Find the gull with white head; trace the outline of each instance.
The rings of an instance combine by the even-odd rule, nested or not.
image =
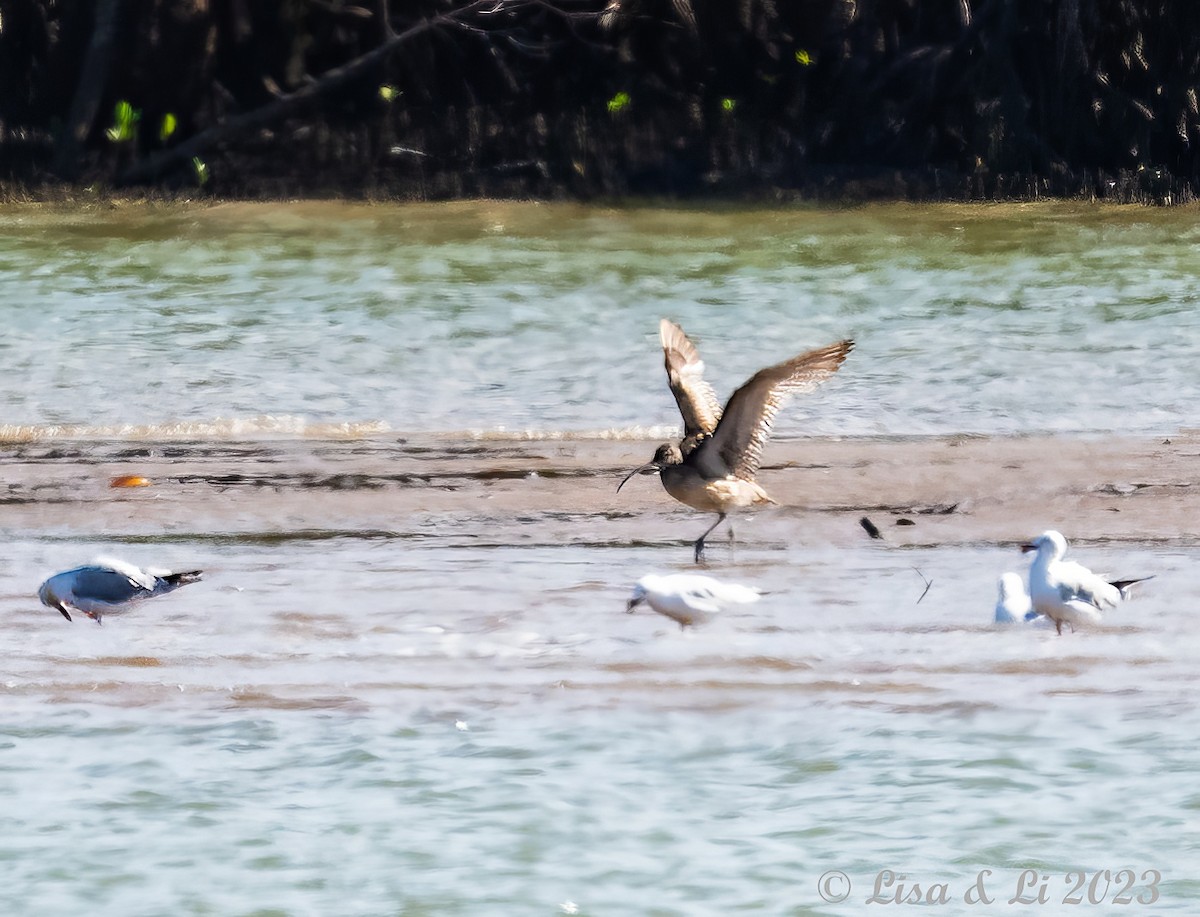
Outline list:
[[[1130,586],[1152,577],[1110,581],[1078,563],[1062,559],[1068,549],[1066,539],[1057,531],[1049,530],[1021,547],[1023,552],[1036,552],[1029,574],[1030,596],[1033,609],[1054,621],[1057,633],[1061,635],[1062,624],[1067,623],[1074,632],[1076,625],[1094,625],[1100,623],[1102,611],[1111,610],[1128,598]]]
[[[1021,576],[1014,572],[1006,572],[1000,578],[998,586],[999,592],[994,614],[994,623],[999,624],[1023,624],[1048,623],[1048,619],[1033,609],[1030,597]]]
[[[200,580],[203,572],[198,570],[175,573],[165,570],[151,568],[143,569],[119,560],[99,558],[91,564],[56,574],[47,579],[40,587],[38,594],[42,603],[59,611],[68,621],[72,620],[70,611],[78,611],[100,623],[103,615],[123,612],[140,601],[171,592],[180,587]]]
[[[1023,622],[1037,616],[1037,613],[1032,610],[1032,603],[1020,575],[1014,572],[1006,572],[1000,578],[998,586],[999,592],[995,610],[995,624],[1010,624]]]
[[[627,612],[632,613],[638,605],[644,602],[657,612],[679,623],[681,628],[706,622],[730,605],[756,603],[763,594],[758,589],[738,584],[723,582],[709,576],[679,573],[664,575],[651,574],[644,576],[637,582],[627,603]]]
[[[763,450],[778,411],[790,395],[814,388],[837,371],[855,344],[850,339],[807,352],[759,371],[733,393],[723,411],[712,387],[703,377],[704,365],[695,346],[678,325],[664,318],[660,323],[660,338],[669,385],[684,421],[684,434],[680,444],[665,443],[656,450],[653,460],[629,473],[618,486],[618,492],[633,475],[658,473],[664,489],[676,500],[702,512],[717,513],[718,518],[694,544],[695,563],[703,560],[705,538],[733,511],[773,501],[755,480]]]

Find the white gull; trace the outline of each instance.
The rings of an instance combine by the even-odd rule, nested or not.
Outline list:
[[[1020,575],[1014,572],[1007,572],[1001,576],[998,586],[999,592],[995,610],[994,624],[1023,624],[1035,626],[1049,626],[1050,619],[1032,609],[1032,604],[1024,583]]]
[[[679,573],[664,575],[647,574],[637,582],[627,603],[627,611],[631,613],[643,601],[657,612],[676,621],[683,627],[705,622],[730,605],[757,602],[762,594],[758,589],[738,584],[722,582],[712,577],[698,574]]]
[[[999,594],[995,609],[995,624],[1008,624],[1025,622],[1039,616],[1032,609],[1032,603],[1020,575],[1014,572],[1006,572],[1000,577],[998,585]]]
[[[125,611],[130,606],[145,599],[171,592],[180,587],[200,580],[203,572],[199,570],[175,573],[167,570],[148,568],[144,570],[119,560],[98,557],[93,563],[56,574],[47,579],[40,587],[38,594],[42,603],[59,611],[68,621],[72,621],[71,610],[79,611],[99,623],[103,615]]]
[[[1151,577],[1110,581],[1075,562],[1062,560],[1068,548],[1065,538],[1057,531],[1049,530],[1021,547],[1024,552],[1037,551],[1030,569],[1030,596],[1033,609],[1048,616],[1055,623],[1056,631],[1061,634],[1062,623],[1067,623],[1073,631],[1077,625],[1095,625],[1101,622],[1101,611],[1110,610],[1129,597],[1129,587]]]

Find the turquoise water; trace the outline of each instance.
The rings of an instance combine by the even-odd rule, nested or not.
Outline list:
[[[60,215],[10,211],[0,216],[1,401],[10,425],[237,432],[354,428],[405,431],[623,431],[674,424],[673,406],[662,388],[656,336],[658,317],[671,316],[697,338],[719,392],[726,395],[761,364],[850,335],[859,342],[853,359],[813,412],[789,412],[779,431],[860,434],[1127,430],[1158,433],[1193,424],[1200,388],[1195,371],[1200,271],[1195,252],[1200,236],[1192,211],[1052,206],[956,208],[881,207],[858,210],[683,211],[479,203],[395,208],[317,204]]]
[[[764,363],[851,334],[860,343],[837,379],[781,416],[781,435],[1057,432],[1167,434],[1195,425],[1199,270],[1193,212],[1057,207],[733,211],[616,210],[480,203],[439,207],[283,206],[61,214],[8,211],[0,216],[0,424],[0,533],[0,912],[5,914],[220,915],[815,914],[916,913],[916,903],[867,904],[885,869],[950,898],[919,913],[1074,913],[1070,894],[1082,872],[1080,913],[1194,913],[1200,812],[1196,545],[1187,539],[1080,545],[1079,559],[1117,575],[1157,575],[1101,632],[1070,634],[989,627],[997,573],[1022,564],[1010,545],[883,546],[854,531],[832,544],[789,529],[789,515],[740,524],[737,552],[714,542],[715,573],[766,588],[762,602],[692,632],[650,613],[623,614],[630,583],[649,570],[687,569],[698,518],[637,496],[612,513],[657,513],[644,543],[615,538],[593,510],[496,510],[487,489],[430,483],[442,503],[380,487],[378,501],[409,513],[388,529],[354,526],[380,470],[371,444],[429,433],[483,433],[485,455],[501,455],[507,433],[569,440],[666,434],[676,424],[655,335],[658,317],[669,314],[695,335],[723,394]],[[104,624],[67,623],[35,602],[40,577],[98,554],[207,570],[205,581]],[[347,472],[344,513],[311,532],[287,508],[322,496],[296,485],[306,465],[240,440],[364,436],[362,483]],[[172,485],[109,496],[105,471],[122,457],[178,461]],[[274,462],[266,481],[196,480],[194,440],[219,455],[228,439],[242,475]],[[176,491],[215,505],[181,519],[168,496]],[[358,444],[341,441],[339,470],[353,471]],[[1132,903],[1114,903],[1130,870]],[[993,903],[966,903],[978,881]]]

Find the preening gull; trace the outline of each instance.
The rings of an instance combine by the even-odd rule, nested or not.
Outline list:
[[[626,611],[632,613],[638,605],[644,602],[657,612],[676,621],[683,627],[705,622],[730,605],[757,602],[762,594],[758,589],[737,584],[722,582],[712,577],[696,574],[677,574],[659,575],[649,574],[641,578],[634,587]]]
[[[1067,623],[1073,631],[1078,624],[1095,625],[1101,621],[1101,611],[1111,610],[1128,597],[1131,585],[1152,577],[1109,581],[1080,564],[1062,559],[1067,551],[1067,541],[1058,531],[1048,530],[1021,548],[1023,552],[1037,551],[1030,569],[1030,596],[1033,609],[1054,621],[1056,630],[1061,635],[1062,624]]]
[[[99,558],[91,564],[56,574],[45,581],[37,592],[42,603],[59,611],[68,621],[72,620],[70,610],[79,611],[101,624],[102,615],[121,612],[132,605],[145,599],[171,592],[180,587],[200,580],[203,572],[198,570],[175,573],[165,570],[150,568],[144,570],[119,560]]]
[[[668,381],[684,421],[684,436],[679,444],[665,443],[656,450],[653,460],[628,474],[617,487],[618,492],[633,475],[657,472],[664,488],[674,499],[702,512],[717,513],[718,518],[693,545],[696,564],[703,559],[705,539],[732,511],[773,501],[755,480],[764,447],[779,409],[791,394],[811,389],[837,372],[854,345],[850,339],[804,353],[758,372],[733,393],[723,411],[712,387],[703,378],[704,365],[694,345],[679,326],[665,318],[660,321],[660,335]]]
[[[1045,617],[1033,610],[1031,600],[1020,575],[1014,572],[1007,572],[1000,577],[998,598],[995,608],[995,623],[1000,624],[1031,623]]]

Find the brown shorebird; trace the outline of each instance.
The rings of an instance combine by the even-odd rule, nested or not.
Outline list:
[[[628,474],[618,486],[618,492],[633,475],[658,472],[665,490],[677,500],[700,511],[718,513],[718,519],[695,543],[695,562],[702,562],[705,538],[734,510],[773,501],[754,479],[776,414],[789,395],[813,388],[836,372],[854,345],[849,339],[814,350],[759,371],[732,394],[723,412],[713,389],[703,378],[704,365],[694,345],[679,326],[664,318],[659,326],[669,384],[684,420],[684,434],[679,446],[668,442],[658,448],[652,461]]]

